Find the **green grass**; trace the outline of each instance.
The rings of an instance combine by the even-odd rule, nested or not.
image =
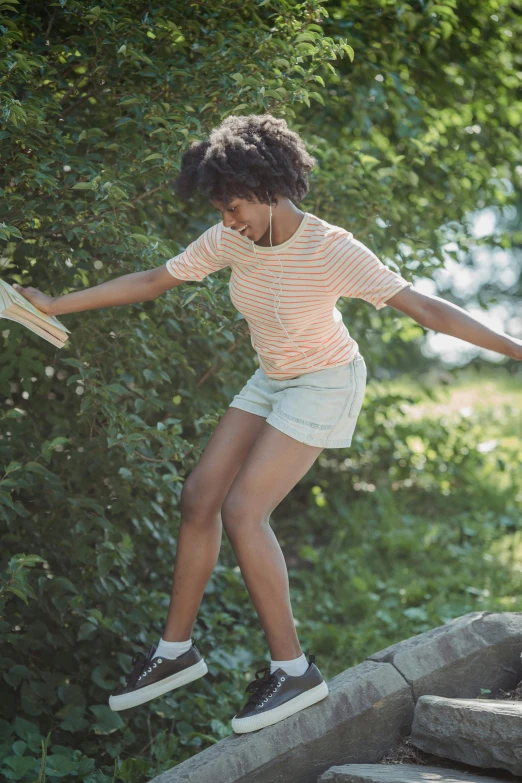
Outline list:
[[[460,372],[450,386],[425,379],[403,377],[386,383],[372,382],[369,397],[400,396],[386,428],[393,455],[381,456],[386,447],[374,450],[371,438],[356,455],[352,449],[341,452],[350,464],[343,474],[332,452],[322,452],[309,498],[312,502],[299,521],[300,538],[294,537],[281,509],[275,510],[274,530],[281,529],[290,563],[298,562],[289,568],[293,608],[303,651],[315,653],[324,675],[329,678],[388,645],[410,637],[471,611],[522,611],[522,486],[520,468],[522,461],[522,384],[498,368],[487,373]],[[431,399],[422,394],[421,384],[427,382]],[[413,405],[401,401],[410,396],[417,399]],[[288,497],[284,511],[293,505]]]

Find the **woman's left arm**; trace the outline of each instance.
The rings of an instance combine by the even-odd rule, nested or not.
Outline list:
[[[395,308],[409,316],[422,326],[429,329],[456,337],[480,347],[495,351],[506,356],[522,361],[522,340],[491,329],[482,324],[461,308],[438,297],[421,294],[410,287],[402,290],[387,300],[386,304]]]

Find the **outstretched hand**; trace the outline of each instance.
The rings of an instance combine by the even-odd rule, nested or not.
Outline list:
[[[27,299],[36,308],[47,314],[52,315],[52,307],[54,302],[54,298],[47,295],[32,287],[23,287],[15,283],[12,287],[19,293]]]

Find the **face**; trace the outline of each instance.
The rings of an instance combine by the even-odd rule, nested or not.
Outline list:
[[[267,204],[261,204],[256,198],[254,202],[235,197],[231,199],[230,203],[226,205],[219,201],[211,200],[211,204],[222,214],[223,223],[226,227],[237,231],[253,241],[259,240],[266,232],[268,228],[270,219],[270,206]],[[246,226],[243,232],[239,230]]]

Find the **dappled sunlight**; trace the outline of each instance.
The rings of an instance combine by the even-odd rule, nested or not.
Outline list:
[[[404,409],[412,419],[420,419],[426,416],[443,416],[456,413],[462,416],[468,416],[481,410],[493,410],[495,414],[500,416],[511,415],[522,417],[522,383],[518,383],[518,388],[511,390],[503,389],[499,383],[488,380],[482,381],[478,380],[474,383],[461,383],[457,380],[454,387],[440,386],[436,393],[439,398],[438,402],[429,400],[411,405],[404,403]]]
[[[495,560],[499,566],[510,569],[522,573],[522,531],[518,530],[502,535],[501,537],[491,542],[489,549],[489,553]]]

